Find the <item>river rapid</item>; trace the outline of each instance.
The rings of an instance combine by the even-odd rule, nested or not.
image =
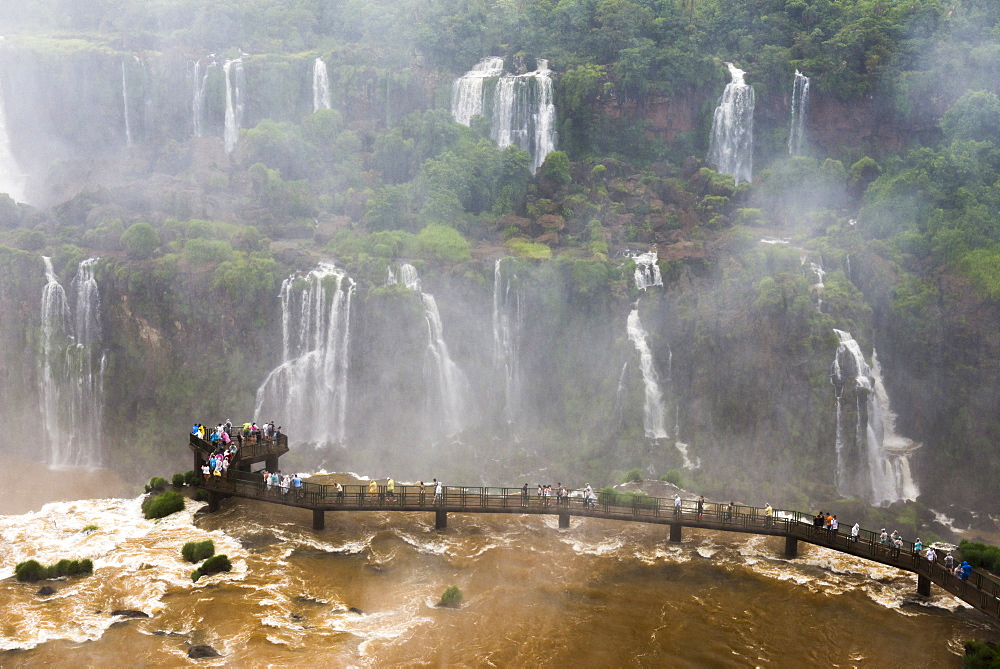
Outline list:
[[[204,504],[188,500],[185,510],[157,522],[142,519],[140,496],[48,502],[34,510],[0,517],[0,667],[106,666],[524,666],[586,664],[593,666],[958,666],[964,640],[1000,641],[1000,632],[984,617],[936,588],[928,601],[915,594],[915,576],[802,543],[798,560],[782,558],[783,539],[686,529],[682,544],[669,544],[665,527],[574,518],[570,530],[558,530],[556,517],[450,514],[448,530],[435,531],[433,513],[374,512],[326,514],[326,530],[312,531],[310,512],[239,499],[226,500],[217,514],[200,513]],[[87,557],[95,561],[93,576],[48,582],[57,592],[47,597],[36,594],[41,584],[17,583],[12,576],[16,563],[33,557],[44,564]],[[234,571],[190,581],[192,566],[180,557],[184,542],[210,538],[232,561]],[[450,585],[461,587],[466,599],[458,610],[434,606]],[[84,475],[60,479],[64,485],[48,487],[50,498],[65,500]],[[222,656],[191,661],[189,646],[212,645]],[[111,615],[118,609],[141,611],[151,617],[127,619]],[[322,477],[323,481],[357,482],[347,475]],[[43,485],[50,473],[41,469],[34,478]]]

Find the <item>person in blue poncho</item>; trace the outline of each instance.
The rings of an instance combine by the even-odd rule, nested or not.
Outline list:
[[[973,568],[967,561],[963,561],[963,562],[960,568],[961,572],[960,576],[961,580],[968,580],[968,579],[972,572]]]

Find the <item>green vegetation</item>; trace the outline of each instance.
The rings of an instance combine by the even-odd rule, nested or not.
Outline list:
[[[153,477],[147,485],[146,488],[146,493],[154,490],[163,490],[167,486],[167,482],[165,478],[161,477]]]
[[[622,483],[633,482],[641,482],[643,479],[643,471],[638,468],[634,468],[625,472],[622,479]]]
[[[173,491],[167,491],[143,501],[143,512],[146,519],[155,519],[162,518],[176,512],[184,509],[184,498],[180,493]]]
[[[964,646],[965,652],[962,665],[964,669],[1000,669],[1000,651],[993,642],[967,641]]]
[[[192,580],[197,582],[201,576],[205,576],[218,573],[231,571],[232,566],[228,557],[224,554],[219,554],[208,558],[199,568],[192,572]]]
[[[645,493],[635,492],[620,492],[611,487],[605,487],[598,492],[598,504],[604,504],[632,508],[636,507],[655,508],[658,504],[657,498],[651,497]]]
[[[35,560],[29,560],[17,564],[15,568],[15,579],[21,582],[35,582],[40,580],[57,578],[65,576],[73,576],[90,575],[93,571],[93,564],[90,559],[76,560],[64,559],[55,564],[45,567]]]
[[[185,474],[178,472],[173,475],[171,482],[174,487],[182,487],[186,484],[185,478]]]
[[[196,563],[212,557],[215,553],[214,542],[210,539],[199,542],[186,542],[182,548],[182,555],[187,562]]]
[[[452,585],[445,590],[441,597],[439,604],[439,606],[446,607],[458,607],[463,600],[464,596],[458,586]]]
[[[973,567],[985,569],[995,574],[1000,575],[1000,547],[990,545],[966,540],[962,540],[959,545],[959,551],[963,560],[968,561]]]
[[[91,524],[84,527],[82,531],[85,532],[93,532],[99,530],[99,526]]]
[[[666,482],[679,487],[682,487],[682,476],[680,472],[676,469],[672,469],[662,476],[660,478],[661,481]]]

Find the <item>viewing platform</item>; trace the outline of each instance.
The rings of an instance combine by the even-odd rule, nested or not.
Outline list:
[[[267,469],[272,471],[278,469],[278,458],[289,451],[287,435],[282,434],[272,438],[261,438],[257,441],[248,443],[245,439],[242,446],[235,452],[232,468],[236,472],[250,472],[252,464],[264,462]],[[189,434],[189,446],[193,453],[193,471],[200,473],[202,467],[209,459],[216,449],[210,441],[201,438],[194,434]]]
[[[326,512],[357,511],[393,511],[434,513],[436,529],[446,529],[448,513],[532,514],[557,516],[559,528],[569,528],[571,516],[669,526],[669,542],[681,542],[684,527],[784,537],[784,556],[795,559],[801,541],[917,574],[917,592],[929,597],[932,582],[996,621],[1000,621],[1000,579],[982,570],[975,569],[966,581],[956,577],[942,565],[943,554],[932,564],[907,541],[900,548],[880,542],[880,533],[862,529],[854,539],[848,527],[834,530],[813,526],[813,516],[800,512],[776,509],[769,518],[763,508],[742,505],[731,508],[726,504],[705,502],[700,512],[694,500],[686,500],[675,510],[674,500],[636,495],[600,493],[593,505],[578,496],[564,499],[538,497],[533,490],[524,495],[521,488],[446,486],[440,499],[435,499],[434,486],[396,485],[392,494],[381,484],[374,493],[365,485],[345,485],[338,491],[336,486],[304,482],[300,489],[266,485],[260,473],[230,470],[226,477],[211,477],[200,485],[209,492],[209,511],[217,510],[222,499],[232,496],[312,510],[314,530],[324,529]],[[275,444],[272,451],[254,456],[258,462],[273,456],[276,464],[268,470],[277,469],[276,459],[281,445]],[[203,448],[199,445],[192,436],[192,448]]]

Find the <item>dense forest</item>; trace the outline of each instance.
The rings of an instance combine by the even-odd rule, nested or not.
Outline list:
[[[547,467],[606,483],[633,466],[657,476],[691,463],[643,432],[641,378],[630,372],[625,318],[634,302],[669,390],[670,443],[682,440],[701,461],[683,472],[689,487],[800,507],[854,495],[834,482],[840,427],[830,369],[839,345],[834,329],[851,332],[871,362],[877,349],[901,432],[922,445],[913,455],[921,513],[953,503],[995,514],[1000,420],[1000,4],[992,0],[148,0],[0,0],[0,91],[11,153],[24,177],[21,198],[0,196],[0,342],[5,350],[0,405],[8,416],[38,416],[37,386],[43,254],[59,277],[72,277],[83,259],[97,256],[107,358],[105,425],[114,460],[125,453],[136,468],[184,461],[182,435],[191,422],[248,416],[282,339],[280,288],[284,278],[332,258],[357,284],[351,358],[357,381],[347,411],[366,417],[341,446],[323,452],[330,466],[403,466],[414,479],[419,462],[432,462],[454,478],[514,479]],[[523,417],[516,434],[497,416],[478,415],[460,439],[429,452],[406,444],[426,407],[416,401],[425,332],[419,305],[400,285],[386,285],[386,269],[412,263],[440,305],[453,356],[465,367],[489,366],[495,260],[513,257],[522,319]],[[556,146],[535,170],[530,150],[498,145],[488,117],[457,123],[449,106],[455,80],[490,55],[515,75],[551,70]],[[715,107],[729,80],[726,61],[744,70],[754,95],[752,180],[739,183],[708,159]],[[789,155],[795,72],[811,81],[805,148]],[[655,297],[633,283],[634,253],[655,248],[663,286]],[[471,380],[469,395],[488,399],[496,389],[486,378]],[[317,101],[317,59],[328,74],[329,102]],[[224,138],[236,106],[242,122],[231,147]],[[616,387],[640,399],[616,404]],[[238,61],[240,99],[230,85]],[[817,285],[809,263],[823,266]]]

